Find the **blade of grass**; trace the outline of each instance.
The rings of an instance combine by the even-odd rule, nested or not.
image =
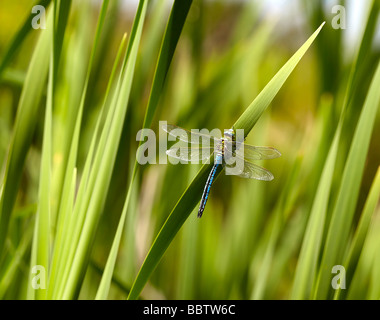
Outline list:
[[[12,284],[18,268],[22,262],[22,260],[27,251],[31,246],[33,231],[32,225],[30,225],[24,234],[21,240],[19,245],[15,251],[13,259],[6,269],[0,281],[0,298],[2,301],[7,290]]]
[[[329,197],[336,158],[341,131],[341,123],[337,129],[323,170],[311,211],[300,254],[298,261],[293,285],[291,295],[291,299],[303,299],[307,297],[310,292],[315,276],[319,252],[321,244]]]
[[[111,127],[109,132],[103,131],[103,138],[107,137],[107,142],[103,148],[99,147],[96,154],[93,167],[91,171],[90,179],[96,182],[93,187],[87,190],[87,194],[91,195],[91,201],[88,205],[86,216],[82,231],[68,278],[63,295],[63,299],[71,299],[78,295],[87,265],[90,252],[93,242],[97,225],[103,208],[114,165],[128,103],[139,45],[143,26],[145,19],[147,5],[147,1],[140,1],[137,11],[128,45],[127,54],[127,59],[124,64],[125,68],[122,82]]]
[[[52,201],[51,205],[52,217],[52,227],[55,231],[58,217],[58,212],[62,199],[65,176],[72,144],[74,140],[74,135],[78,114],[80,110],[86,81],[86,77],[88,77],[89,61],[94,43],[93,37],[94,31],[92,30],[93,20],[92,15],[89,10],[92,5],[88,2],[80,2],[77,7],[74,7],[73,14],[70,22],[79,24],[74,30],[69,27],[63,54],[60,62],[61,68],[57,84],[57,91],[53,113],[54,124],[53,127],[53,151],[52,194]],[[85,123],[85,119],[81,119],[81,132]],[[87,91],[91,93],[91,88],[87,87]],[[86,102],[89,95],[90,94],[86,94]]]
[[[360,78],[358,75],[363,72],[362,62],[368,59],[368,55],[371,51],[372,40],[376,31],[378,13],[380,8],[380,4],[378,1],[370,0],[370,8],[366,24],[359,50],[358,49],[357,55],[353,64],[351,74],[352,72],[351,80],[349,84],[349,94],[347,98],[347,103],[350,103],[352,99],[355,92],[354,90],[350,90],[359,84]]]
[[[125,295],[129,295],[128,294],[130,290],[130,287],[127,285],[120,279],[115,275],[113,275],[112,278],[112,284],[119,288]],[[102,276],[104,272],[104,268],[103,268],[98,264],[95,261],[91,260],[90,262],[90,266],[98,273],[100,277]]]
[[[57,283],[54,282],[52,296],[55,300],[60,297],[60,293],[62,292],[66,282],[70,266],[71,266],[72,258],[70,260],[70,251],[72,256],[78,241],[85,213],[86,212],[77,211],[82,208],[78,203],[80,204],[84,194],[87,181],[86,177],[90,169],[92,158],[92,152],[95,142],[93,139],[89,152],[88,160],[86,162],[80,187],[78,193],[74,212],[69,218],[69,226],[68,231],[64,233],[68,235],[63,247],[59,252],[57,257],[58,261],[65,261],[65,264],[61,263],[58,263],[59,267],[58,271],[60,275],[57,279]],[[72,136],[63,184],[63,188],[67,190],[72,184],[73,175],[72,174],[75,169],[77,157],[80,131],[84,106],[87,93],[88,93],[88,85],[91,72],[103,27],[105,18],[107,11],[109,0],[104,0],[99,15],[95,36],[86,75],[85,81],[78,112],[76,117],[74,130]],[[60,215],[66,213],[62,208],[63,204],[59,206],[58,220]],[[75,227],[79,234],[75,238]]]
[[[143,127],[144,128],[150,127],[155,113],[162,90],[170,64],[172,60],[176,46],[189,10],[193,0],[181,1],[176,0],[173,5],[162,43],[154,77],[152,87],[144,120]],[[108,295],[116,260],[125,221],[128,210],[131,194],[137,170],[139,155],[137,155],[132,175],[123,209],[111,250],[105,268],[97,294],[95,299],[106,299]]]
[[[292,57],[270,81],[264,89],[260,93],[254,101],[248,107],[245,111],[234,124],[234,129],[244,129],[245,136],[247,136],[263,113],[277,94],[280,89],[288,77],[319,33],[321,29],[325,23],[323,23]]]
[[[70,11],[72,0],[66,0],[64,1],[56,1],[55,7],[56,13],[55,12],[54,35],[54,43],[53,47],[54,53],[54,64],[53,68],[54,72],[54,83],[56,83],[56,79],[58,70],[59,63],[62,49],[64,36]]]
[[[137,299],[150,276],[180,228],[199,201],[204,187],[205,182],[212,166],[213,160],[211,158],[211,164],[203,166],[179,200],[164,224],[153,243],[142,265],[129,294],[128,299]],[[324,22],[288,61],[272,79],[251,104],[233,126],[236,129],[243,129],[246,137],[254,125],[268,106],[305,53],[319,33],[324,24]],[[216,178],[220,171],[220,169],[216,174]]]
[[[67,133],[68,131],[72,133],[71,129],[73,125],[62,124],[65,128],[65,133],[61,135],[59,141],[55,138],[58,126],[53,125],[52,138],[52,159],[51,196],[51,227],[54,235],[56,227],[57,212],[61,199],[60,195],[61,195],[62,180],[59,175],[57,176],[56,171],[61,172],[64,171],[58,169],[57,163],[63,163],[62,167],[64,169],[67,152],[62,151],[62,146],[66,146],[65,139],[71,139],[71,135]],[[55,12],[54,35],[54,41],[53,46],[54,54],[53,75],[54,91],[59,87],[60,81],[57,81],[59,67],[60,65],[63,42],[71,7],[72,0],[65,1],[55,1],[54,4]],[[60,96],[56,101],[54,98],[53,118],[55,124],[61,122],[58,116],[60,113],[60,105],[63,104],[71,106],[75,111],[69,109],[68,107],[67,113],[72,115],[75,120],[77,109],[77,104],[71,101],[63,102]],[[77,83],[82,79],[78,70],[76,70]],[[70,93],[66,95],[71,97],[76,95],[71,93],[74,91],[72,89]],[[57,185],[59,188],[58,192],[56,192]],[[79,88],[82,86],[78,85],[75,87]],[[75,123],[74,119],[71,123]]]
[[[73,172],[73,176],[71,180],[71,186],[64,186],[62,200],[62,205],[60,209],[60,219],[58,223],[58,229],[55,241],[54,242],[52,253],[51,269],[49,271],[49,281],[47,295],[47,299],[52,299],[55,293],[59,287],[59,282],[57,279],[60,270],[62,270],[63,260],[67,255],[65,253],[65,246],[69,241],[70,238],[68,236],[70,233],[68,228],[74,203],[75,194],[76,188],[77,171],[75,167]],[[92,148],[90,148],[89,155],[92,149]],[[84,175],[86,172],[84,170]]]
[[[176,0],[173,5],[161,47],[152,86],[144,121],[143,128],[150,128],[162,91],[169,68],[184,24],[192,2],[192,0],[181,0],[183,1]]]
[[[331,270],[334,265],[342,265],[342,260],[356,205],[365,162],[374,123],[380,100],[380,92],[378,88],[380,85],[380,64],[379,62],[374,76],[356,128],[342,177],[341,184],[337,199],[332,216],[328,232],[317,282],[315,293],[315,298],[320,299],[326,299],[329,295]]]
[[[374,283],[374,279],[371,279],[373,273],[373,269],[376,259],[378,255],[378,251],[380,244],[380,222],[379,217],[376,213],[372,220],[366,237],[361,251],[359,255],[359,259],[351,280],[348,284],[346,281],[346,287],[345,291],[348,291],[346,299],[349,300],[362,300],[367,299],[371,289],[371,285]]]
[[[379,167],[373,182],[364,207],[360,218],[359,223],[350,247],[350,250],[345,261],[344,265],[346,269],[346,283],[350,283],[353,275],[357,266],[360,255],[362,249],[369,230],[370,223],[380,198],[380,167]],[[334,298],[336,299],[340,299],[345,297],[347,292],[340,289],[336,291]]]
[[[38,264],[36,263],[37,259],[37,237],[33,235],[32,240],[32,244],[30,262],[30,266],[34,266]],[[35,300],[36,290],[30,285],[27,288],[27,292],[26,296],[27,300]],[[34,276],[33,272],[29,272],[28,281],[29,284],[31,284]],[[34,225],[34,229],[33,230],[34,234],[37,234],[38,222],[37,224],[37,220]]]
[[[66,249],[73,238],[73,234],[74,225],[78,223],[78,219],[75,223],[71,213],[72,208],[69,208],[67,199],[71,193],[75,192],[76,182],[75,175],[71,181],[72,182],[71,186],[65,185],[63,187],[62,200],[58,216],[59,220],[57,226],[58,226],[57,237],[54,246],[51,274],[49,281],[49,285],[51,297],[55,296],[56,293],[59,286],[56,282],[56,276],[60,273],[59,270],[62,270],[62,261],[66,261],[68,253],[68,250],[62,250],[63,246]],[[87,182],[90,169],[90,164],[92,163],[96,140],[98,136],[98,132],[100,129],[100,121],[108,99],[111,88],[114,83],[114,78],[116,74],[117,68],[125,46],[126,40],[126,33],[122,39],[115,60],[106,91],[103,104],[94,132],[84,169],[82,176],[82,181]],[[80,204],[85,184],[83,182],[78,193],[77,200]],[[70,219],[72,223],[70,226]]]
[[[84,221],[91,196],[91,192],[87,191],[93,189],[96,177],[93,175],[90,177],[92,167],[96,165],[98,167],[100,163],[93,163],[94,159],[93,155],[96,151],[96,142],[98,138],[97,134],[100,122],[100,118],[99,116],[97,126],[95,129],[90,148],[86,161],[81,181],[79,187],[73,213],[69,219],[69,226],[67,230],[68,235],[66,239],[70,239],[70,241],[65,241],[65,244],[62,261],[66,261],[60,280],[58,292],[55,298],[62,297],[63,292],[66,281],[81,233]],[[116,87],[106,119],[100,141],[97,148],[104,151],[107,135],[110,129],[115,111],[117,98],[120,91],[121,81],[124,69],[122,68],[120,72]],[[59,264],[61,268],[63,264]]]
[[[129,197],[128,195],[124,204],[121,216],[119,223],[113,242],[109,256],[105,267],[102,276],[100,284],[98,288],[97,293],[95,299],[98,300],[103,300],[107,298],[112,279],[113,273],[118,251],[119,246],[125,221],[129,201]],[[132,193],[127,193],[129,195]]]
[[[288,206],[287,202],[290,198],[289,194],[294,191],[297,184],[302,161],[302,157],[297,157],[291,173],[289,175],[282,191],[280,195],[272,216],[271,215],[271,220],[266,229],[266,241],[262,241],[265,248],[262,259],[259,258],[259,266],[258,275],[251,294],[251,299],[255,300],[264,299],[266,288],[272,267],[273,259],[275,255],[276,246],[279,240],[284,223],[286,219],[286,210]],[[254,257],[254,262],[258,257]]]
[[[380,298],[380,255],[376,254],[372,267],[371,277],[372,281],[371,281],[368,294],[367,299],[374,300],[379,300]],[[380,237],[379,226],[377,229],[376,235],[377,249],[376,251],[378,252],[380,247]],[[377,211],[374,215],[378,220],[380,216],[380,206]],[[375,223],[377,227],[379,224],[375,219]]]
[[[309,220],[305,234],[295,274],[291,296],[292,299],[303,299],[309,297],[311,292],[312,286],[315,280],[317,261],[320,251],[328,204],[334,169],[337,156],[339,142],[346,111],[353,95],[354,89],[354,83],[358,69],[356,66],[358,61],[361,61],[363,53],[368,50],[368,34],[373,34],[373,21],[369,16],[362,41],[351,68],[349,77],[345,92],[341,116],[325,163],[311,211]]]
[[[109,0],[104,0],[101,8],[99,16],[93,45],[87,71],[84,87],[82,93],[80,104],[75,123],[74,131],[72,137],[69,154],[65,171],[66,172],[63,184],[71,185],[72,172],[73,172],[77,158],[79,139],[82,119],[86,96],[88,93],[88,87],[90,76],[99,42],[109,2]]]
[[[37,237],[37,244],[36,261],[37,265],[43,266],[47,271],[49,270],[50,252],[50,220],[51,216],[50,211],[50,180],[52,152],[52,118],[54,79],[54,56],[55,52],[54,47],[55,37],[54,26],[56,18],[55,8],[55,4],[53,4],[52,12],[53,10],[52,19],[48,21],[47,27],[49,27],[51,38],[51,50],[49,76],[47,98],[45,114],[43,139],[42,146],[41,164],[39,185],[38,204],[36,222],[38,225],[34,237]],[[46,299],[46,288],[41,288],[36,291],[35,299]]]
[[[3,253],[4,245],[7,235],[9,222],[11,214],[16,198],[26,156],[30,146],[38,118],[38,113],[41,99],[45,89],[45,82],[48,70],[51,38],[49,33],[42,30],[34,52],[30,63],[28,69],[17,110],[16,118],[12,136],[2,186],[0,204],[0,255]]]
[[[270,225],[270,236],[266,242],[266,246],[264,255],[261,262],[260,267],[258,274],[261,276],[257,277],[257,282],[256,282],[250,298],[253,300],[258,300],[263,299],[265,291],[265,285],[268,279],[269,274],[273,260],[275,248],[276,243],[277,243],[280,231],[282,218],[281,216],[282,212],[279,208],[274,214],[273,222]]]
[[[2,79],[3,73],[15,55],[30,31],[32,31],[31,24],[34,17],[31,13],[27,18],[17,33],[13,38],[13,39],[5,53],[2,60],[0,64],[0,77]],[[36,5],[40,5],[46,8],[50,4],[51,0],[36,0],[32,7]],[[28,11],[31,12],[31,10]]]

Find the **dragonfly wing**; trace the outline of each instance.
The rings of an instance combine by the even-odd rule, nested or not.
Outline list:
[[[211,135],[195,132],[193,132],[177,126],[169,124],[166,124],[162,126],[163,130],[172,136],[177,138],[182,141],[194,144],[200,144],[212,146],[214,145],[214,140],[221,140]]]
[[[212,154],[214,150],[213,148],[209,147],[196,148],[178,147],[174,147],[166,151],[166,154],[171,157],[175,158],[189,162],[199,162],[209,159]]]
[[[280,157],[281,153],[277,149],[270,147],[264,147],[248,145],[243,143],[235,142],[226,142],[226,146],[229,151],[234,153],[244,159],[249,161],[252,160],[259,160],[272,159]]]
[[[274,177],[272,173],[264,168],[261,167],[252,163],[245,161],[243,163],[243,168],[239,168],[237,175],[240,177],[246,178],[250,178],[259,180],[270,181],[274,179]],[[227,167],[234,167],[232,166],[231,166],[227,164]],[[233,169],[235,170],[238,168]]]

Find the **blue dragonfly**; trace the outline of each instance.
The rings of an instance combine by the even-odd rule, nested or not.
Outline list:
[[[234,129],[224,130],[224,137],[219,138],[215,136],[198,132],[190,131],[174,125],[166,124],[162,126],[164,131],[183,142],[190,143],[190,147],[174,146],[165,152],[169,156],[187,162],[196,162],[209,160],[212,154],[215,154],[214,164],[210,172],[204,188],[198,212],[199,219],[202,215],[206,205],[212,184],[219,166],[226,167],[233,172],[232,174],[245,178],[251,178],[259,180],[270,181],[274,179],[272,173],[265,169],[251,162],[254,160],[272,159],[280,157],[281,153],[276,148],[254,146],[246,144],[242,141],[236,141],[236,135]],[[238,171],[234,171],[239,162]]]

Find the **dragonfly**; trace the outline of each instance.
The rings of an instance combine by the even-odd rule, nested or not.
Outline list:
[[[213,154],[215,154],[214,163],[212,168],[208,176],[203,192],[198,211],[198,218],[202,217],[216,173],[219,167],[231,169],[232,170],[237,163],[241,164],[238,172],[234,174],[244,178],[250,178],[259,180],[270,181],[274,179],[273,175],[270,171],[255,164],[251,161],[279,158],[281,154],[278,150],[272,147],[254,146],[244,143],[244,141],[236,141],[235,129],[224,130],[224,137],[219,138],[214,135],[191,131],[185,129],[171,124],[164,124],[162,127],[165,132],[185,143],[191,147],[174,146],[165,152],[169,156],[187,162],[195,162],[209,160]],[[234,158],[235,162],[230,160]]]

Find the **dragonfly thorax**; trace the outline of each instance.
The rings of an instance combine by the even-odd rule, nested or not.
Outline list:
[[[215,158],[215,163],[218,164],[223,164],[224,161],[232,156],[231,151],[230,153],[227,149],[229,145],[231,150],[231,144],[233,137],[231,136],[226,136],[222,138],[221,138],[215,148],[216,157]]]

